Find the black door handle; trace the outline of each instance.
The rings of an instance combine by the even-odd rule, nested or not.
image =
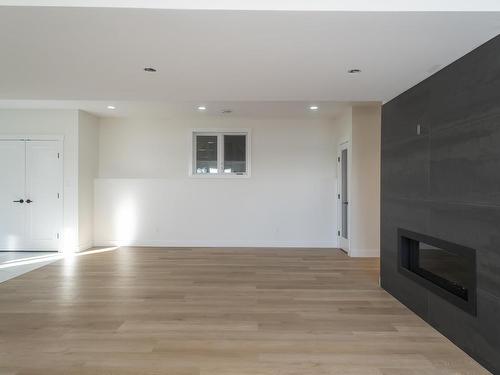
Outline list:
[[[24,200],[22,199],[18,200],[16,200],[12,202],[19,203],[24,203]]]
[[[29,203],[27,204],[34,202],[32,200],[28,199],[27,198],[26,203]]]

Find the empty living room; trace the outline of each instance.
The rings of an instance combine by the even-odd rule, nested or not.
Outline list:
[[[500,375],[500,2],[496,0],[265,0],[0,0],[0,375]]]

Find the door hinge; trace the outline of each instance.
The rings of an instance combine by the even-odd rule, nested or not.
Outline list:
[[[60,153],[57,153],[57,158],[60,159]]]
[[[340,231],[339,232],[338,230],[337,235],[340,236]]]
[[[342,198],[341,197],[339,193],[338,195],[338,199]]]
[[[58,240],[60,237],[59,233],[56,234]]]
[[[60,193],[57,193],[57,199],[60,199]]]
[[[337,158],[338,162],[340,162],[340,157]]]

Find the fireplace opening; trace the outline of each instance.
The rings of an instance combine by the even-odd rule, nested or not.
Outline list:
[[[412,279],[432,292],[440,296],[464,310],[475,315],[476,311],[476,267],[475,250],[456,244],[418,233],[398,228],[399,246],[399,272]]]

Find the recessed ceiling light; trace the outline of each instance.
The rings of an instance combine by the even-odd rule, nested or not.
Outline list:
[[[350,69],[349,68],[348,73],[353,74],[358,74],[362,72],[360,71],[362,70],[358,69],[354,68],[356,69]]]
[[[308,108],[312,111],[316,111],[320,108],[319,107],[315,105],[312,105]]]
[[[206,106],[198,106],[197,110],[198,109],[200,111],[205,111],[207,109]]]
[[[157,72],[157,70],[155,68],[151,67],[145,67],[144,70],[146,72]]]
[[[107,108],[107,109],[111,110],[115,110],[116,108],[116,107],[112,105],[108,105]]]

